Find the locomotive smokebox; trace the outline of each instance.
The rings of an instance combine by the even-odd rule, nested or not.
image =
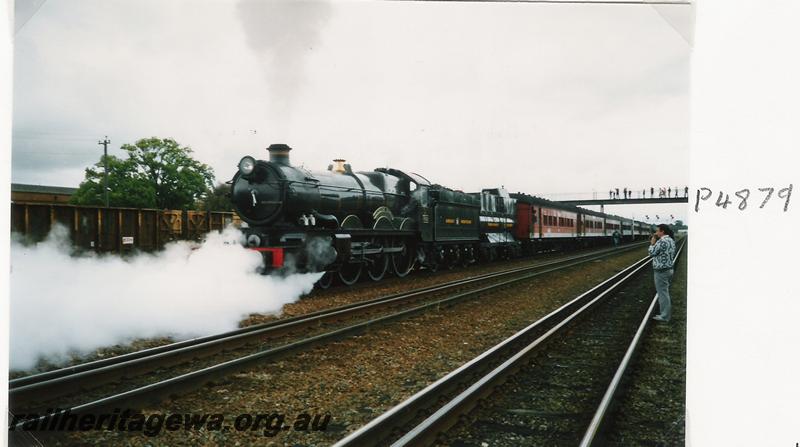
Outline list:
[[[285,144],[271,144],[267,149],[270,155],[270,162],[277,164],[286,166],[290,166],[289,155],[290,150],[291,152],[291,147]]]

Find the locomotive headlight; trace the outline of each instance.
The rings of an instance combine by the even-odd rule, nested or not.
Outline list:
[[[250,156],[244,156],[240,161],[238,166],[239,170],[242,175],[248,175],[252,174],[255,168],[256,162],[254,158]]]

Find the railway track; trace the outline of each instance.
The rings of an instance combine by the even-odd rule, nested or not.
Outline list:
[[[16,379],[9,381],[9,401],[12,410],[22,415],[48,408],[69,408],[71,414],[115,407],[123,403],[129,406],[157,401],[163,397],[199,386],[268,359],[272,359],[314,346],[358,333],[372,326],[469,299],[541,275],[639,248],[643,244],[633,244],[624,247],[597,251],[463,279],[289,318],[239,329],[225,333],[180,342]],[[133,377],[140,377],[152,372],[238,349],[242,347],[282,339],[295,333],[318,329],[325,325],[405,306],[404,309],[311,336],[292,339],[287,342],[205,367],[147,383],[125,391],[97,396],[88,402],[63,405],[64,400],[69,401],[83,396],[86,391]]]
[[[656,300],[644,299],[634,285],[651,261],[645,257],[445,376],[338,442],[337,447],[381,445],[408,446],[437,444],[478,445],[484,442],[490,445],[597,445],[634,354],[650,319]],[[685,239],[676,255],[676,260],[685,245]]]
[[[652,299],[644,316],[639,323],[636,332],[628,345],[624,356],[617,366],[613,377],[606,388],[602,399],[595,409],[592,419],[581,440],[580,446],[584,447],[604,445],[608,444],[607,434],[611,431],[610,429],[618,415],[619,401],[623,393],[627,381],[634,379],[635,357],[643,341],[645,332],[652,322],[650,317],[656,307],[658,298],[657,293]],[[676,254],[675,265],[682,251]]]

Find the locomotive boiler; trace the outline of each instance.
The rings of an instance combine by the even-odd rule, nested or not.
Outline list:
[[[313,172],[289,165],[290,146],[275,143],[269,147],[270,158],[268,162],[247,156],[240,161],[239,170],[233,179],[232,196],[235,209],[248,224],[255,226],[283,226],[295,224],[304,227],[338,227],[347,216],[357,216],[363,220],[377,209],[386,206],[396,212],[402,205],[407,194],[408,182],[391,175],[377,172],[369,173],[354,173],[343,160],[335,160],[327,172]]]

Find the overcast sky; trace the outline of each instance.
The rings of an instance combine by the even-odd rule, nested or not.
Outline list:
[[[212,166],[219,181],[229,180],[243,154],[266,158],[265,147],[276,141],[292,145],[291,161],[311,169],[325,169],[332,158],[346,158],[357,171],[390,166],[417,172],[435,182],[467,191],[496,186],[556,198],[584,197],[594,191],[604,198],[612,187],[685,186],[688,182],[690,7],[677,6],[574,5],[486,3],[235,1],[47,0],[15,35],[12,182],[78,186],[85,167],[97,161],[102,149],[96,142],[108,134],[112,154],[120,155],[119,146],[148,136],[171,137],[193,148],[198,159]],[[606,208],[621,215],[686,217],[684,205]]]

